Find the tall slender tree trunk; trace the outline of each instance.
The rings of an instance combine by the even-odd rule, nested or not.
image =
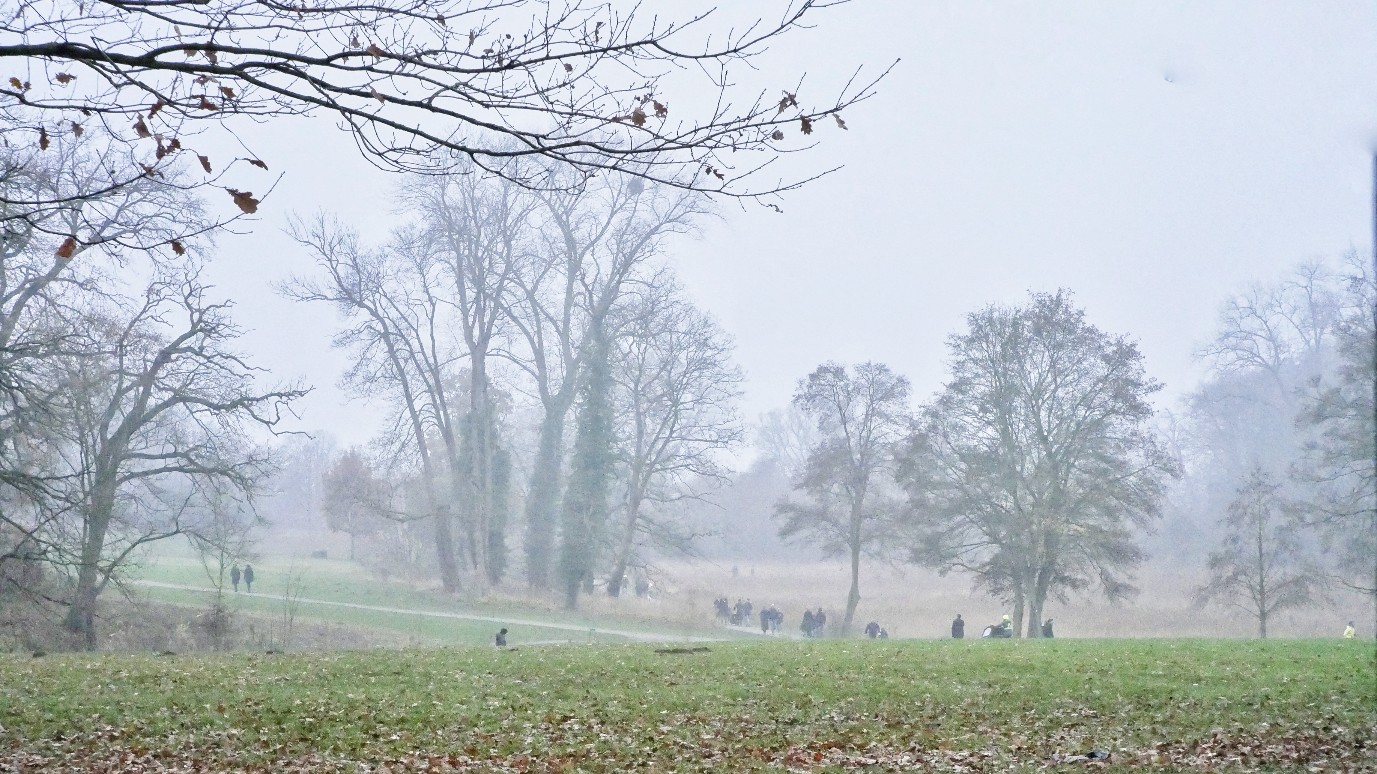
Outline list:
[[[863,516],[863,504],[865,488],[861,487],[859,495],[853,503],[851,512],[849,538],[851,583],[848,594],[846,611],[843,622],[843,635],[850,631],[861,596],[859,590],[859,569],[861,558],[862,538],[861,531]]]
[[[1022,637],[1022,631],[1025,614],[1025,606],[1026,598],[1025,593],[1026,575],[1021,575],[1017,580],[1018,585],[1015,591],[1013,622],[1012,630],[1015,636]]]
[[[551,589],[551,571],[558,520],[563,458],[563,438],[565,419],[572,402],[572,390],[564,390],[548,403],[542,420],[525,509],[526,529],[524,544],[527,582],[532,589],[545,590]]]
[[[623,581],[628,569],[630,556],[634,548],[641,500],[638,495],[630,495],[627,502],[627,515],[614,557],[607,584],[607,594],[612,597],[620,597],[623,590]],[[632,487],[637,486],[633,481]]]

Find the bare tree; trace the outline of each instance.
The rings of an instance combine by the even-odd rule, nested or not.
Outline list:
[[[1226,534],[1219,549],[1210,554],[1208,564],[1211,579],[1196,591],[1197,603],[1202,604],[1217,600],[1236,606],[1256,619],[1260,638],[1267,638],[1269,622],[1277,612],[1309,603],[1323,576],[1310,560],[1304,547],[1301,514],[1297,504],[1285,498],[1282,485],[1260,469],[1254,469],[1231,503],[1225,520]]]
[[[60,449],[72,477],[65,495],[79,526],[74,546],[75,589],[65,625],[83,636],[88,648],[95,645],[94,613],[97,597],[139,546],[188,531],[184,518],[212,483],[250,501],[270,462],[245,436],[248,424],[272,429],[282,418],[281,412],[306,391],[294,388],[257,392],[254,369],[229,346],[240,333],[228,317],[229,304],[210,302],[193,272],[154,278],[127,315],[112,309],[90,318],[99,350],[62,359],[68,400],[62,407],[64,443]],[[181,488],[168,487],[169,481],[181,482]]]
[[[450,286],[442,301],[455,312],[468,364],[468,407],[457,434],[444,427],[456,497],[466,512],[464,524],[471,561],[480,578],[493,582],[500,580],[505,560],[504,524],[496,516],[504,510],[505,489],[499,489],[507,453],[498,436],[499,415],[494,401],[490,361],[511,327],[507,313],[509,297],[517,291],[517,274],[522,267],[520,259],[534,230],[532,220],[537,200],[507,180],[482,180],[475,174],[416,179],[403,190],[421,224],[418,249],[429,251],[444,268]],[[496,548],[500,555],[491,557],[489,548]]]
[[[681,291],[668,275],[652,283],[622,315],[627,318],[618,326],[612,375],[621,409],[617,418],[622,473],[620,504],[613,512],[620,517],[619,534],[615,534],[607,585],[609,596],[619,596],[639,539],[664,539],[675,534],[672,523],[654,508],[697,497],[727,481],[728,473],[719,455],[740,442],[742,432],[734,410],[743,376],[731,363],[732,343],[716,322],[683,299]]]
[[[592,333],[605,325],[613,306],[637,285],[653,260],[662,254],[668,237],[690,231],[708,207],[704,198],[617,176],[597,178],[581,189],[546,192],[542,197],[542,242],[533,247],[529,264],[518,276],[519,291],[507,312],[525,345],[524,352],[512,354],[511,361],[529,375],[543,410],[525,504],[527,581],[533,588],[549,588],[565,449],[564,431],[568,413],[574,404]]]
[[[0,86],[0,127],[38,149],[97,125],[125,141],[134,159],[130,175],[155,174],[205,127],[233,130],[247,122],[320,111],[336,119],[371,160],[386,169],[444,171],[448,160],[466,159],[531,186],[544,183],[504,164],[506,159],[537,155],[573,166],[583,179],[608,170],[627,171],[671,185],[755,197],[791,188],[801,181],[762,179],[762,172],[777,153],[809,147],[819,121],[845,128],[840,112],[872,95],[873,80],[852,79],[834,96],[813,104],[798,82],[738,86],[777,39],[812,23],[820,10],[842,0],[793,0],[774,21],[758,21],[734,30],[713,29],[717,14],[708,11],[677,20],[608,2],[513,0],[389,0],[368,4],[281,5],[243,0],[70,3],[52,0],[20,7],[0,18],[0,61],[13,76]],[[225,189],[246,212],[258,205],[250,193]],[[198,153],[207,172],[226,163]]]
[[[780,531],[782,537],[803,536],[816,543],[828,555],[845,554],[850,560],[851,580],[843,627],[849,629],[860,600],[859,569],[863,554],[882,555],[895,534],[897,503],[886,487],[893,480],[896,447],[908,426],[910,389],[908,380],[881,363],[868,362],[857,365],[850,374],[844,365],[826,362],[799,383],[792,402],[815,420],[822,440],[810,450],[805,471],[794,487],[807,499],[781,501],[776,509],[783,522]]]
[[[335,336],[334,346],[350,349],[354,362],[344,382],[359,395],[391,398],[396,410],[393,435],[400,438],[407,457],[416,461],[424,508],[433,523],[437,564],[444,589],[453,593],[460,588],[450,498],[442,493],[451,460],[457,458],[458,419],[451,407],[451,363],[458,358],[449,335],[438,266],[419,250],[406,231],[385,251],[363,247],[355,233],[321,216],[308,224],[299,222],[292,226],[292,236],[311,251],[325,276],[323,280],[295,278],[281,290],[292,299],[332,303],[351,325]]]
[[[978,582],[1013,603],[1016,630],[1021,629],[1026,612],[1028,636],[1041,636],[1041,614],[1048,596],[1098,584],[1111,599],[1133,591],[1125,572],[1142,559],[1131,528],[1148,524],[1158,516],[1165,478],[1177,475],[1178,463],[1163,450],[1150,424],[1153,412],[1148,398],[1160,386],[1145,375],[1137,346],[1125,336],[1107,334],[1090,324],[1065,290],[1052,294],[1034,293],[1027,305],[1012,308],[992,306],[968,316],[968,331],[949,337],[952,378],[923,412],[905,454],[901,478],[910,495],[918,539],[913,558],[940,568],[974,572]]]

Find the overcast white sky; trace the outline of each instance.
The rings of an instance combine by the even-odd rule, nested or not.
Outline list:
[[[881,360],[913,379],[917,401],[938,389],[945,374],[945,336],[962,328],[965,314],[991,303],[1019,303],[1028,291],[1070,288],[1098,326],[1138,337],[1150,373],[1166,384],[1164,406],[1191,389],[1200,375],[1191,353],[1210,333],[1224,298],[1257,281],[1272,281],[1301,261],[1372,249],[1371,156],[1377,136],[1377,4],[1367,2],[989,3],[858,0],[817,14],[818,28],[775,46],[767,74],[809,74],[803,101],[861,62],[875,69],[902,58],[874,100],[845,114],[850,132],[821,126],[821,145],[801,159],[817,169],[843,163],[845,169],[786,198],[783,213],[727,204],[722,222],[676,248],[678,269],[697,301],[733,333],[748,380],[742,410],[746,419],[787,403],[797,380],[823,361]],[[374,430],[375,410],[349,402],[334,386],[345,363],[327,344],[336,320],[327,308],[291,304],[274,296],[270,283],[310,268],[308,258],[280,234],[288,211],[332,210],[376,233],[385,228],[390,179],[359,162],[348,139],[326,131],[297,132],[279,125],[254,148],[286,176],[249,237],[223,237],[212,278],[239,303],[238,318],[253,331],[243,346],[281,378],[300,376],[319,388],[303,405],[305,429],[326,428],[344,443],[364,442]]]

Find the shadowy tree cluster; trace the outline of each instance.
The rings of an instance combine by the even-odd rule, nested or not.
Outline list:
[[[392,433],[378,445],[385,466],[414,476],[423,495],[417,514],[433,526],[436,560],[445,589],[483,588],[503,581],[519,534],[526,583],[535,590],[558,591],[568,606],[598,578],[608,577],[608,592],[619,595],[628,568],[638,563],[639,549],[679,533],[660,507],[711,486],[720,475],[714,455],[738,439],[732,405],[739,376],[729,364],[730,346],[715,325],[687,302],[662,260],[669,237],[689,231],[706,206],[702,196],[624,176],[607,176],[573,187],[532,190],[472,172],[469,176],[410,178],[398,197],[412,217],[379,247],[365,246],[347,229],[324,218],[298,225],[293,233],[315,256],[322,274],[292,282],[286,291],[297,299],[331,302],[349,325],[335,339],[355,357],[346,381],[359,395],[383,399],[397,411]],[[529,475],[518,502],[513,474],[519,469]],[[569,171],[546,169],[552,179]]]

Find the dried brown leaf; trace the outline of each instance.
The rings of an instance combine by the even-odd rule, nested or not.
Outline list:
[[[236,206],[245,214],[254,214],[258,208],[259,201],[253,197],[251,192],[242,192],[228,187],[226,192],[230,193]]]
[[[212,172],[211,164],[209,158],[204,155],[198,154],[197,158],[205,171],[208,174]]]
[[[70,260],[73,256],[77,248],[78,244],[74,237],[68,236],[55,251],[55,256],[60,259],[66,260]]]
[[[47,150],[50,144],[50,139],[45,127],[40,127],[39,132],[39,144],[40,150]]]
[[[133,128],[137,136],[141,138],[150,138],[152,135],[142,117],[139,117],[133,126]]]

